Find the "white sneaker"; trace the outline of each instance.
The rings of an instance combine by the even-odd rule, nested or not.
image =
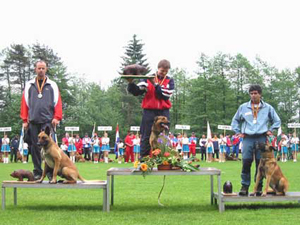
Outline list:
[[[295,160],[294,158],[293,162],[297,162],[296,158]]]
[[[120,161],[117,163],[121,164],[123,162]]]

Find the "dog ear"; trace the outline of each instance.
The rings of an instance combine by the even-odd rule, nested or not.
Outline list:
[[[49,137],[50,135],[50,128],[51,127],[47,126],[46,125],[44,133],[45,132]]]
[[[154,123],[158,121],[157,120],[159,119],[159,116],[156,116],[154,119]]]

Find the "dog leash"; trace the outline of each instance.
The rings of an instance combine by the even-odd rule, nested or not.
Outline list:
[[[56,128],[56,124],[53,128],[54,136],[54,141],[57,145],[58,144],[57,137]]]
[[[164,175],[163,181],[163,185],[159,193],[158,198],[158,204],[163,207],[164,205],[160,202],[160,198],[165,185],[165,183],[166,175]]]

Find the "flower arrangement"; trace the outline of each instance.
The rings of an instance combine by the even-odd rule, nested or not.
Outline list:
[[[164,136],[160,138],[158,138],[159,147],[152,151],[150,155],[145,157],[141,160],[142,162],[140,165],[137,161],[134,165],[135,168],[139,168],[143,173],[144,177],[153,170],[153,168],[157,166],[159,170],[160,166],[163,166],[167,169],[182,169],[182,170],[187,172],[199,170],[199,165],[194,166],[193,164],[192,166],[192,158],[183,160],[176,149],[172,148],[171,146],[172,146],[168,137]]]

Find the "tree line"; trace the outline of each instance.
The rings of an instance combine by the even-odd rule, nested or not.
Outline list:
[[[169,73],[175,80],[175,90],[171,98],[172,103],[171,116],[171,132],[181,132],[174,129],[175,124],[182,124],[191,125],[191,131],[196,132],[198,136],[206,132],[206,121],[210,121],[211,131],[221,133],[217,128],[217,124],[230,125],[231,120],[240,104],[249,101],[248,88],[250,84],[260,84],[263,88],[263,100],[272,105],[278,113],[282,121],[282,129],[288,132],[287,123],[294,122],[300,122],[299,116],[300,108],[300,94],[299,90],[300,80],[300,68],[280,70],[259,58],[251,62],[241,54],[233,55],[221,53],[211,56],[201,54],[197,62],[197,71],[189,75],[184,69],[178,68],[171,69]],[[57,131],[61,138],[64,133],[64,126],[79,126],[81,137],[86,133],[91,134],[95,122],[97,126],[115,126],[119,124],[121,137],[125,136],[130,126],[136,126],[140,124],[142,115],[141,103],[142,97],[135,97],[127,92],[127,82],[119,78],[114,79],[109,87],[103,87],[99,84],[89,82],[82,78],[68,73],[67,66],[53,49],[40,43],[36,43],[31,45],[13,44],[1,51],[0,58],[0,127],[12,126],[12,134],[17,134],[21,131],[22,122],[19,116],[21,95],[26,82],[35,77],[34,68],[34,62],[41,59],[47,61],[49,68],[47,75],[58,84],[63,102],[63,119]],[[137,63],[146,67],[148,72],[150,71],[147,61],[147,57],[143,50],[144,43],[134,35],[125,47],[124,55],[120,56],[123,61],[120,66],[120,74],[126,65]],[[114,138],[114,130],[109,137]]]

